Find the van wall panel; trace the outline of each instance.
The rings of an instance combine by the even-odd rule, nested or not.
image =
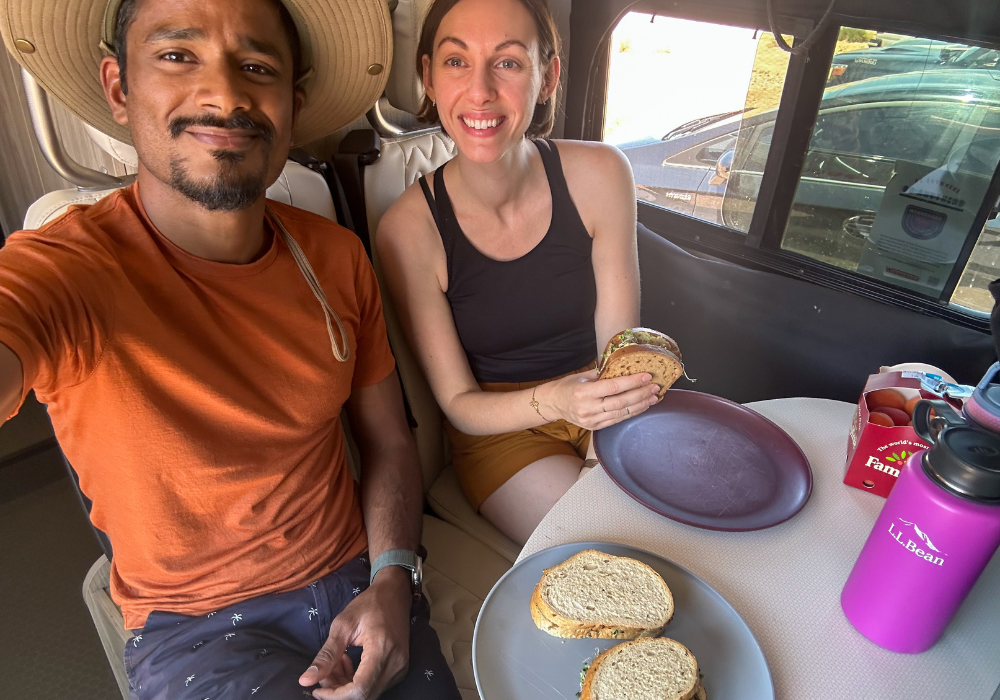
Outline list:
[[[641,225],[638,234],[642,297],[641,316],[643,325],[655,328],[678,340],[688,374],[698,383],[677,382],[677,388],[700,390],[741,402],[796,396],[825,398],[856,402],[868,375],[878,372],[880,366],[908,362],[926,362],[944,369],[962,383],[975,384],[996,359],[991,336],[940,319],[800,280],[692,255]]]

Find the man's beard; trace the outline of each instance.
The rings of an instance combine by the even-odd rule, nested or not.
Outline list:
[[[185,159],[175,159],[170,162],[170,185],[180,193],[210,211],[234,212],[249,208],[266,192],[266,177],[269,170],[269,149],[266,149],[263,165],[254,172],[241,173],[239,165],[245,160],[245,152],[230,150],[217,150],[211,153],[219,165],[219,173],[215,176],[200,180],[192,178],[186,168]],[[246,115],[237,115],[226,120],[209,114],[196,117],[181,117],[171,122],[170,126],[172,138],[177,138],[191,125],[256,131],[265,146],[269,147],[273,140],[273,130],[270,125],[259,122]]]
[[[191,200],[201,205],[207,210],[231,212],[243,210],[253,205],[266,192],[266,174],[269,166],[267,157],[258,172],[239,173],[238,165],[243,159],[243,153],[232,151],[217,151],[212,154],[220,165],[220,171],[216,176],[200,180],[193,179],[186,169],[184,160],[172,160],[170,164],[171,171],[170,184],[173,188]]]

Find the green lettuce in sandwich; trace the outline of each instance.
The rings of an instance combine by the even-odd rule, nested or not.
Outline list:
[[[681,353],[676,342],[668,336],[652,329],[636,328],[626,329],[611,338],[601,356],[599,365],[600,379],[613,378],[646,372],[652,375],[652,382],[661,387],[658,396],[661,400],[668,388],[673,385],[684,372]]]

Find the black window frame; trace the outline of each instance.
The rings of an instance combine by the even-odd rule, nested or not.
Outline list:
[[[746,233],[637,200],[639,223],[685,248],[748,267],[782,274],[944,319],[961,326],[988,332],[988,315],[949,303],[989,216],[1000,198],[1000,166],[995,170],[986,195],[942,293],[935,299],[780,248],[824,91],[841,27],[857,27],[991,47],[1000,46],[1000,39],[953,35],[908,23],[887,21],[874,17],[832,15],[807,54],[791,54],[770,146],[751,223]],[[725,0],[641,0],[637,2],[597,0],[574,0],[571,21],[572,48],[565,131],[568,138],[602,140],[612,31],[627,13],[636,12],[752,28],[768,26],[763,2],[737,7]],[[812,18],[801,16],[778,16],[775,21],[783,34],[793,34],[798,45],[815,27]]]

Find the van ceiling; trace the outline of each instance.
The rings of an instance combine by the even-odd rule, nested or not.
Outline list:
[[[834,0],[833,21],[851,26],[860,22],[879,30],[908,29],[912,33],[939,36],[943,38],[975,40],[975,43],[1000,44],[1000,3],[979,0]],[[630,5],[635,4],[637,10],[674,14],[681,16],[712,13],[720,20],[719,12],[757,18],[759,26],[763,28],[767,23],[767,3],[763,0],[676,0],[631,2],[627,0],[573,0],[574,10],[585,9],[596,10],[599,5],[613,17]],[[829,0],[772,0],[772,8],[775,16],[788,16],[818,20],[829,6]]]

